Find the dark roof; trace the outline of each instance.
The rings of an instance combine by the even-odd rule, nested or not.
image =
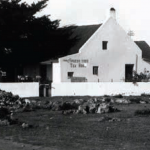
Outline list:
[[[79,52],[79,50],[84,44],[95,32],[102,24],[99,24],[95,25],[91,25],[77,26],[74,29],[70,38],[76,38],[77,40],[74,46],[72,46],[72,48],[68,51],[67,55],[75,54]],[[46,61],[40,62],[40,64],[50,64],[54,62],[57,62],[59,57],[58,57],[54,59],[50,59]]]
[[[135,42],[142,51],[142,58],[145,60],[150,61],[150,48],[148,44],[144,41],[135,41]]]
[[[74,29],[72,34],[70,38],[72,38],[76,37],[78,39],[76,43],[69,51],[67,55],[75,54],[79,52],[79,50],[95,32],[102,24],[97,24],[99,25],[92,25],[78,26]],[[150,61],[150,48],[148,44],[144,41],[134,41],[137,45],[142,51],[142,58],[147,61]],[[40,63],[43,64],[51,64],[52,62],[56,62],[56,59],[50,59],[50,60],[42,62]]]
[[[57,63],[58,61],[58,59],[48,59],[50,60],[40,62],[40,64],[44,65],[48,64]]]
[[[74,54],[79,52],[79,50],[84,44],[95,32],[102,24],[97,24],[99,25],[90,25],[82,26],[78,26],[75,28],[71,37],[72,38],[76,37],[78,39],[75,45],[69,50],[68,55]]]

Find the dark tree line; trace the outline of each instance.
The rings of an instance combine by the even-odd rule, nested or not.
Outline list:
[[[70,37],[75,26],[68,26],[60,28],[59,27],[60,20],[56,20],[52,21],[49,16],[45,15],[39,17],[35,17],[35,14],[43,9],[47,6],[47,0],[42,0],[36,3],[33,3],[30,5],[20,0],[0,0],[0,66],[4,66],[7,64],[14,66],[21,64],[34,63],[59,56],[65,55],[70,48],[70,47],[74,45],[76,41],[76,38],[72,39]]]

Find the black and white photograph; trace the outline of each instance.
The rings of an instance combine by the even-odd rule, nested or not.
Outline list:
[[[0,0],[0,150],[104,150],[150,150],[150,44],[150,0],[56,0]]]

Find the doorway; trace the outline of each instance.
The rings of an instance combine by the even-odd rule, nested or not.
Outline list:
[[[47,65],[42,65],[40,66],[40,70],[41,82],[44,83],[45,83],[47,75]]]
[[[133,72],[133,70],[134,64],[125,64],[125,82],[132,82]]]

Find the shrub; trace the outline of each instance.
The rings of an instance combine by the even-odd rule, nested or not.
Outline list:
[[[113,96],[116,98],[122,98],[124,97],[120,94],[116,95]]]
[[[111,97],[108,95],[104,95],[104,97]]]
[[[0,119],[3,119],[7,117],[10,113],[8,109],[6,108],[0,108]]]
[[[150,94],[148,94],[142,93],[141,96],[146,97],[150,97]]]
[[[132,98],[130,99],[129,99],[131,103],[134,103],[139,104],[141,100],[140,98]]]
[[[150,109],[145,109],[141,110],[137,110],[135,111],[135,115],[150,115]]]

